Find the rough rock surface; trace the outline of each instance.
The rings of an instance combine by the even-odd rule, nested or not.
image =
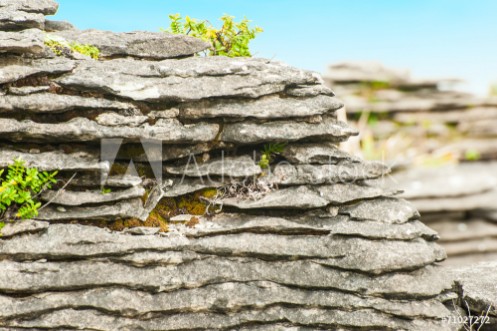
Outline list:
[[[497,164],[493,162],[476,162],[454,165],[449,165],[432,168],[416,169],[394,173],[380,184],[387,188],[405,188],[402,197],[410,200],[415,207],[422,213],[424,222],[439,232],[441,238],[440,242],[446,250],[449,257],[445,264],[452,265],[469,266],[481,261],[493,261],[497,252],[497,227],[495,215],[497,208]]]
[[[43,35],[42,31],[37,29],[29,29],[31,30],[26,30],[19,33],[11,32],[0,32],[0,53],[28,53],[37,54],[42,52],[44,48]]]
[[[19,157],[29,166],[45,171],[58,170],[60,182],[39,197],[49,204],[41,208],[35,220],[6,223],[0,243],[0,329],[175,330],[451,330],[444,320],[453,313],[442,302],[455,295],[439,264],[447,255],[436,242],[438,235],[419,221],[419,214],[413,206],[396,196],[398,189],[384,189],[366,182],[388,174],[387,166],[363,161],[339,150],[334,144],[358,133],[336,118],[343,105],[317,75],[266,59],[189,56],[205,48],[203,41],[160,33],[115,33],[92,30],[80,32],[70,25],[46,23],[43,14],[52,14],[58,7],[51,1],[0,0],[0,40],[9,39],[9,43],[2,43],[0,57],[0,168],[5,168]],[[33,26],[69,40],[98,45],[103,55],[101,60],[67,58],[38,50],[39,40],[31,37]],[[267,163],[261,162],[264,149],[274,151],[265,155]]]
[[[497,263],[493,262],[483,262],[485,263],[475,264],[471,266],[450,269],[450,274],[455,280],[455,285],[459,292],[460,305],[464,308],[468,317],[473,318],[474,327],[481,327],[481,330],[492,330],[497,328],[497,277],[495,271]]]
[[[76,30],[65,30],[55,33],[70,42],[74,42],[93,45],[99,49],[101,56],[108,57],[120,57],[129,56],[159,60],[189,56],[202,51],[208,48],[209,44],[195,38],[187,36],[164,33],[143,32],[115,33],[109,31],[91,30],[86,30],[82,31]]]

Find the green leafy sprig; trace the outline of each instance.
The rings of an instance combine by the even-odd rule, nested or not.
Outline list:
[[[187,16],[183,19],[180,14],[169,15],[170,23],[170,27],[165,31],[177,34],[183,34],[198,38],[210,43],[213,46],[207,51],[206,55],[211,56],[244,57],[248,57],[252,56],[249,47],[250,42],[260,33],[264,31],[260,27],[251,28],[249,25],[250,21],[245,18],[239,22],[235,22],[233,16],[225,15],[220,18],[223,24],[220,29],[216,29],[210,22],[193,19]]]

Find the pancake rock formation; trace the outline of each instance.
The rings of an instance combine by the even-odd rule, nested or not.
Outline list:
[[[28,166],[47,171],[58,170],[60,183],[39,198],[48,203],[36,219],[6,224],[0,238],[0,329],[5,330],[353,330],[455,330],[461,326],[447,322],[457,312],[450,301],[458,296],[437,264],[447,256],[436,242],[438,235],[419,221],[420,215],[410,203],[395,196],[399,191],[379,188],[366,183],[389,172],[382,164],[361,161],[339,150],[335,145],[358,133],[335,118],[342,105],[317,75],[266,59],[193,56],[208,46],[187,36],[173,36],[163,33],[118,34],[104,31],[78,31],[69,24],[44,20],[58,8],[52,0],[34,1],[0,0],[0,39],[9,40],[0,46],[0,166],[4,168],[20,157]],[[53,38],[97,44],[102,51],[99,61],[75,54],[56,55],[43,43],[47,30]]]

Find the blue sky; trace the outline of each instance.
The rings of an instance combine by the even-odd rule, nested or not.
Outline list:
[[[491,82],[497,82],[497,0],[491,0],[209,0],[58,0],[60,7],[56,19],[72,21],[79,29],[93,28],[117,31],[147,30],[156,31],[168,25],[168,14],[175,13],[208,20],[217,25],[219,17],[226,13],[240,18],[247,17],[266,31],[254,41],[252,48],[256,56],[275,58],[296,66],[324,73],[328,64],[343,61],[379,61],[389,66],[410,69],[415,77],[459,77],[469,81],[468,88],[479,93],[486,93]]]

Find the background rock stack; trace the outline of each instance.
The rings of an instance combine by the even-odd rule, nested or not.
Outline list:
[[[373,63],[331,65],[325,78],[340,98],[344,100],[351,125],[359,127],[363,136],[361,150],[350,148],[355,152],[359,152],[372,159],[383,159],[391,164],[396,171],[376,184],[390,189],[399,188],[406,190],[402,197],[410,200],[422,215],[422,220],[437,231],[449,257],[445,264],[460,265],[471,265],[477,262],[494,260],[497,256],[497,161],[497,136],[495,131],[497,115],[496,100],[491,98],[478,98],[467,93],[457,92],[446,89],[451,81],[411,79],[407,72],[390,69]]]
[[[191,38],[160,33],[118,34],[100,31],[76,31],[68,24],[44,21],[43,14],[52,14],[57,8],[52,1],[0,1],[1,32],[0,79],[1,88],[0,115],[1,162],[4,167],[17,157],[43,170],[59,170],[64,190],[45,193],[41,199],[52,203],[41,211],[38,220],[7,224],[0,240],[0,328],[19,329],[166,330],[255,330],[330,329],[446,330],[451,328],[442,320],[452,314],[441,302],[454,297],[436,262],[444,260],[445,252],[436,244],[437,234],[419,221],[419,213],[408,202],[394,197],[395,191],[370,186],[364,181],[380,177],[387,171],[382,164],[363,162],[339,150],[334,145],[357,133],[336,119],[335,112],[343,106],[317,75],[264,59],[201,58],[191,56],[208,46]],[[101,50],[101,60],[93,60],[70,52],[59,58],[44,46],[44,25],[56,36],[85,44],[89,40]],[[262,170],[258,163],[263,145],[285,143],[286,147],[274,155],[272,168]],[[111,139],[119,147],[117,165],[101,157],[102,139]],[[157,186],[146,166],[159,163],[163,178]],[[202,192],[196,199],[206,204],[200,211],[181,199]],[[143,175],[129,174],[126,170],[130,159]],[[111,191],[102,192],[101,174],[109,175],[103,186]],[[126,230],[112,231],[117,221]],[[222,207],[222,212],[212,215],[205,213]]]
[[[453,87],[460,81],[452,79],[440,80],[424,80],[410,78],[409,72],[387,68],[377,63],[346,63],[331,65],[324,78],[346,105],[348,118],[353,121],[357,121],[363,116],[362,122],[370,122],[368,128],[377,141],[377,145],[386,150],[384,157],[390,161],[395,161],[401,164],[419,161],[434,162],[433,158],[450,158],[456,160],[494,160],[497,156],[497,124],[497,98],[493,97],[486,98],[476,97],[469,93],[455,91]],[[426,155],[430,156],[429,160],[419,160],[419,158]]]

